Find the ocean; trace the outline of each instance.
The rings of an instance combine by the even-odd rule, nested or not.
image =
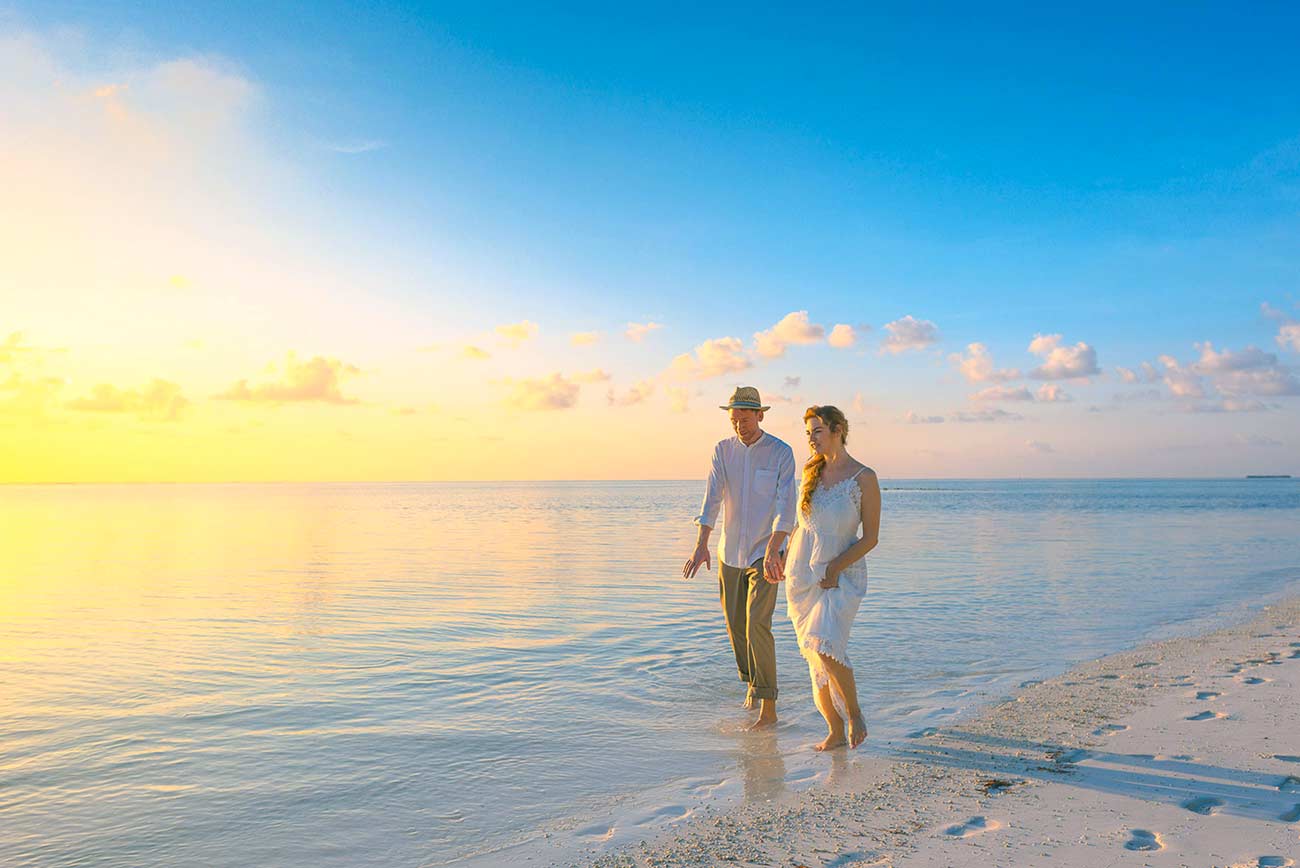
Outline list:
[[[765,799],[823,780],[835,761],[808,749],[825,734],[781,599],[776,613],[781,725],[769,736],[750,736],[712,573],[682,580],[703,483],[629,482],[3,486],[0,501],[0,864],[51,866],[317,866],[548,863],[560,842],[598,849],[663,831],[708,804]],[[866,755],[925,727],[942,726],[1032,680],[1152,639],[1206,629],[1300,590],[1300,480],[885,480],[880,547],[868,556],[870,586],[849,647],[871,736]]]

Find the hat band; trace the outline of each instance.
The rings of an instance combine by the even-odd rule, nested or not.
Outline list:
[[[750,401],[733,401],[728,406],[732,408],[745,408],[760,409],[762,405],[758,402]]]

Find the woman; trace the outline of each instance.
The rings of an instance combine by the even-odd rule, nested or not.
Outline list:
[[[849,632],[867,587],[867,572],[863,557],[877,545],[881,504],[877,475],[846,452],[848,424],[843,412],[832,406],[812,406],[803,414],[812,457],[804,467],[797,526],[792,539],[786,563],[786,597],[801,652],[809,662],[816,706],[828,724],[829,734],[815,749],[821,752],[847,744],[856,749],[868,735],[858,702],[854,673],[847,654]]]

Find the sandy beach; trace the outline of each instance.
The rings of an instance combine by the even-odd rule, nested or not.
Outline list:
[[[862,760],[842,750],[825,759],[831,769],[824,784],[811,789],[723,810],[703,809],[661,837],[608,853],[589,853],[583,864],[598,866],[925,866],[1055,865],[1060,866],[1288,866],[1300,856],[1300,597],[1264,609],[1253,619],[1203,635],[1157,642],[1088,663],[1045,682],[1024,684],[1018,694],[953,727],[919,732]]]

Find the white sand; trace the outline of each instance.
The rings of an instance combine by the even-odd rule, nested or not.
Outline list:
[[[602,855],[587,863],[600,866],[966,866],[1286,866],[1300,857],[1300,599],[1272,606],[1251,622],[1201,636],[1159,642],[1099,660],[1043,683],[961,725],[899,743],[889,756],[861,759],[842,750],[825,760],[831,769],[826,784],[770,802],[751,802],[724,813],[702,810],[676,827],[670,837]]]

